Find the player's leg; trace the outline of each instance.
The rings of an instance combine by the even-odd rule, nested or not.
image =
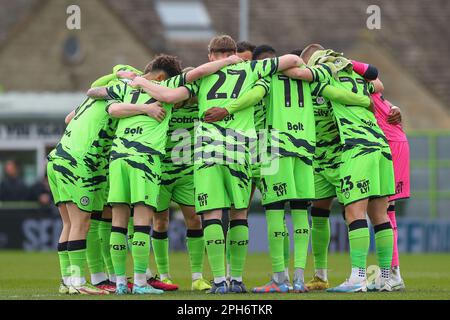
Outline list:
[[[390,272],[393,252],[394,238],[392,226],[388,216],[386,214],[386,209],[388,206],[388,197],[395,194],[395,180],[392,159],[389,148],[385,148],[388,150],[379,153],[377,170],[371,170],[374,175],[371,179],[371,189],[375,194],[369,204],[368,213],[374,227],[375,233],[376,250],[379,266],[381,270],[381,276],[376,282],[374,288],[383,291],[394,291],[394,285],[390,280]]]
[[[229,208],[231,204],[229,197],[225,189],[225,183],[221,165],[215,164],[208,166],[196,163],[194,170],[195,199],[195,207],[197,214],[203,214],[203,232],[208,260],[214,279],[214,283],[209,293],[217,293],[221,294],[228,293],[228,286],[226,281],[225,262],[225,238],[222,223],[222,212],[223,208]]]
[[[124,294],[128,293],[126,270],[127,248],[127,228],[130,212],[130,208],[128,204],[112,204],[112,225],[110,239],[110,255],[116,277],[116,294]]]
[[[345,213],[348,226],[351,265],[352,267],[349,279],[337,287],[331,288],[326,291],[330,292],[367,292],[366,275],[367,257],[368,255],[370,240],[368,225],[365,215],[367,210],[368,200],[364,199],[353,203],[345,207]]]
[[[85,278],[86,254],[86,250],[87,246],[86,242],[87,234],[89,230],[90,220],[90,213],[83,211],[74,203],[67,203],[66,206],[69,214],[70,224],[71,226],[69,235],[67,248],[71,267],[71,285],[69,289],[69,294],[91,294],[95,295],[100,294],[107,294],[108,292],[97,288],[87,283]]]
[[[147,284],[146,272],[149,264],[150,246],[150,225],[155,211],[147,205],[139,205],[134,206],[134,230],[132,254],[134,265],[134,280],[133,293],[138,294],[143,294],[154,293],[159,294],[164,291],[156,289]]]
[[[71,273],[70,266],[70,262],[68,254],[67,247],[70,230],[70,220],[66,206],[66,204],[61,197],[59,185],[62,185],[62,182],[58,183],[57,177],[57,173],[54,169],[54,161],[50,156],[47,165],[47,173],[48,181],[55,205],[58,209],[62,222],[62,228],[57,247],[61,276],[61,280],[59,289],[59,293],[64,294],[69,294],[70,280]],[[71,199],[68,195],[64,201]]]
[[[126,274],[127,246],[127,228],[130,218],[130,206],[131,202],[130,189],[130,181],[126,163],[121,158],[111,161],[109,168],[109,185],[108,202],[112,207],[112,223],[110,239],[110,254],[116,280],[116,294],[125,294],[129,293],[128,282]]]
[[[67,247],[70,230],[70,221],[66,205],[61,199],[59,190],[55,171],[53,167],[53,160],[50,158],[47,165],[47,174],[49,186],[52,193],[53,198],[55,205],[58,209],[62,222],[62,228],[57,247],[58,253],[59,263],[61,275],[61,281],[59,289],[59,293],[64,294],[69,293],[70,279],[71,272],[70,271],[70,262],[68,254]]]
[[[134,233],[134,208],[131,208],[130,218],[129,219],[127,227],[127,243],[128,249],[131,253],[133,237]]]
[[[287,282],[284,248],[285,240],[285,215],[284,206],[285,202],[277,202],[264,205],[266,216],[268,241],[269,247],[269,254],[272,266],[272,278],[270,282],[264,285],[252,289],[252,292],[257,293],[263,293],[286,292],[290,291]],[[263,185],[266,184],[265,178],[263,178]]]
[[[162,275],[160,279],[157,275],[153,276],[149,267],[147,270],[147,283],[154,288],[166,291],[173,291],[178,289],[178,285],[173,284],[169,274],[169,248],[168,233],[167,233],[169,225],[169,206],[171,201],[173,184],[169,185],[163,182],[172,180],[172,176],[166,178],[166,174],[163,170],[162,179],[162,184],[159,191],[159,195],[157,212],[153,215],[152,226],[153,224],[152,238],[151,238],[154,256],[158,272]],[[191,196],[193,199],[193,194]]]
[[[168,236],[169,218],[169,211],[167,210],[155,213],[153,217],[153,228],[151,240],[157,269],[161,276],[160,281],[157,276],[148,278],[148,284],[157,289],[160,289],[166,291],[173,291],[178,290],[179,286],[173,283],[170,276],[169,251],[169,240]]]
[[[70,221],[67,209],[65,203],[61,203],[57,205],[61,217],[62,223],[62,228],[57,247],[60,267],[61,277],[62,281],[60,286],[59,293],[63,294],[67,294],[69,292],[70,280],[70,274],[71,276],[70,267],[70,262],[68,253],[67,248],[70,230]]]
[[[375,289],[380,290],[386,285],[389,287],[390,283],[386,283],[389,279],[392,260],[394,236],[393,235],[393,230],[389,219],[385,212],[388,205],[388,197],[382,197],[380,198],[373,199],[369,202],[368,209],[368,214],[374,227],[375,237],[376,253],[381,273],[379,283],[375,283]]]
[[[203,226],[204,238],[208,260],[214,279],[214,283],[210,293],[228,293],[228,287],[226,281],[226,274],[224,265],[225,255],[225,239],[222,224],[222,209],[217,209],[203,212],[203,219],[204,217]]]
[[[203,270],[205,247],[205,242],[203,233],[201,217],[195,213],[195,206],[180,205],[184,218],[187,230],[186,237],[186,242],[190,263],[192,279],[192,290],[202,291],[211,289],[210,283],[203,279]]]
[[[147,270],[149,265],[150,249],[150,229],[157,205],[160,190],[161,176],[161,165],[159,156],[137,156],[131,157],[127,163],[127,169],[129,178],[131,202],[134,206],[134,232],[132,244],[132,254],[134,265],[134,277],[133,294],[161,294],[165,291],[154,288],[147,283]]]
[[[284,235],[283,248],[284,264],[285,268],[284,272],[285,272],[286,283],[290,284],[289,266],[290,262],[290,236],[286,221],[286,217],[284,220]]]
[[[380,195],[379,182],[379,169],[381,151],[366,152],[359,147],[349,147],[342,152],[341,159],[341,164],[339,170],[340,186],[337,192],[339,202],[344,204],[345,208],[345,215],[348,228],[350,251],[352,270],[351,275],[348,280],[339,286],[328,290],[332,292],[363,292],[367,291],[366,273],[367,259],[370,241],[369,231],[366,216],[369,199]]]
[[[104,285],[107,279],[107,276],[104,269],[103,260],[101,249],[101,240],[99,230],[102,212],[94,212],[91,216],[90,227],[87,236],[87,246],[86,253],[87,263],[91,276],[91,283],[95,286]]]
[[[289,158],[277,158],[278,164],[277,170],[274,172],[267,170],[269,174],[264,174],[261,180],[261,189],[263,196],[262,203],[265,209],[268,236],[269,252],[272,264],[272,278],[270,282],[266,284],[252,289],[254,293],[289,292],[289,285],[287,282],[285,259],[285,239],[286,235],[285,226],[285,204],[291,195],[287,193],[290,191],[295,192],[295,186],[292,163]],[[262,168],[264,173],[270,164],[264,163]],[[289,173],[281,171],[284,166]]]
[[[225,181],[225,192],[229,195],[232,206],[230,213],[229,232],[227,236],[227,241],[229,246],[230,256],[230,292],[237,293],[246,293],[247,290],[243,282],[243,274],[248,251],[249,237],[249,230],[247,218],[247,211],[250,199],[252,186],[250,166],[243,165],[238,162],[223,166],[223,174]]]
[[[313,163],[312,159],[292,157],[291,162],[292,162],[295,192],[291,194],[290,198],[295,200],[290,200],[291,213],[294,230],[294,266],[295,268],[293,286],[293,291],[299,293],[308,291],[305,285],[304,278],[304,272],[306,265],[306,261],[308,253],[308,248],[310,232],[310,228],[307,209],[309,202],[308,200],[315,198],[314,179],[314,170],[312,164]]]
[[[168,237],[169,215],[169,210],[164,211],[155,213],[153,217],[152,244],[156,265],[162,281],[171,283],[171,279],[169,271],[169,242]]]
[[[248,250],[249,236],[249,229],[247,219],[247,209],[236,209],[232,208],[230,212],[230,226],[227,241],[229,245],[230,255],[230,291],[236,293],[245,293],[247,291],[242,278]]]
[[[168,284],[172,286],[172,281],[169,272],[169,241],[168,237],[169,217],[169,207],[171,202],[173,190],[177,180],[174,176],[168,173],[174,168],[168,167],[163,164],[161,182],[161,186],[159,190],[159,194],[157,211],[153,216],[152,246],[157,269],[160,275],[161,282]],[[179,287],[177,286],[172,289],[175,290]]]
[[[398,232],[396,218],[395,205],[395,201],[389,202],[388,211],[387,209],[389,219],[393,230],[393,240],[394,238],[393,252],[391,270],[391,281],[393,285],[394,290],[401,290],[405,289],[405,285],[400,273],[400,267],[398,247]]]
[[[395,207],[396,205],[396,201],[402,199],[406,199],[410,197],[410,154],[408,141],[400,142],[395,142],[391,141],[389,144],[392,156],[395,179],[395,194],[389,197],[388,217],[390,219],[394,234],[394,243],[392,264],[391,273],[391,282],[393,282],[395,290],[401,290],[405,288],[403,280],[400,273],[400,266],[398,250],[398,237]]]
[[[114,272],[114,268],[112,264],[109,245],[110,241],[112,222],[112,208],[109,206],[105,206],[102,214],[102,218],[100,222],[99,229],[99,234],[101,242],[101,252],[105,268],[108,274],[109,281],[112,283],[116,283],[116,280]]]
[[[306,262],[308,250],[310,226],[309,225],[307,208],[308,204],[306,201],[296,200],[290,201],[292,219],[294,231],[294,286],[293,291],[299,293],[308,291],[304,284],[304,271],[306,266]]]
[[[97,288],[86,282],[85,275],[87,238],[87,234],[89,230],[91,212],[93,212],[98,204],[95,197],[90,188],[84,182],[92,178],[90,171],[80,164],[83,162],[75,159],[71,162],[65,159],[59,158],[54,158],[52,167],[58,192],[59,200],[57,201],[65,202],[70,222],[70,228],[67,245],[67,250],[71,268],[71,283],[69,290],[69,294],[108,294],[108,292]]]
[[[329,219],[331,206],[334,197],[330,198],[324,199],[314,201],[311,208],[311,219],[312,223],[311,232],[311,243],[314,260],[314,264],[315,274],[312,280],[307,283],[306,285],[309,290],[324,290],[329,287],[328,280],[328,249],[330,241],[330,223]]]

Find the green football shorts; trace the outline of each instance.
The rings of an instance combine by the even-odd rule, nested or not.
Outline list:
[[[108,204],[112,205],[117,204],[125,204],[132,206],[139,204],[143,204],[155,208],[157,207],[161,176],[161,165],[159,156],[149,155],[142,156],[136,155],[115,159],[110,162],[109,169],[109,184]]]
[[[55,157],[51,162],[53,165],[53,172],[54,178],[52,183],[53,185],[52,193],[59,203],[66,202],[73,202],[81,210],[91,213],[97,211],[102,211],[105,204],[105,199],[104,195],[107,187],[107,179],[102,170],[98,172],[92,172],[88,167],[84,165],[82,161],[74,158],[71,160]]]
[[[323,162],[327,162],[326,159],[322,159],[321,164],[317,163],[320,161],[314,161],[314,178],[315,194],[316,200],[326,199],[331,198],[336,196],[340,189],[339,172],[340,160],[340,156],[333,158],[331,163],[323,164]]]
[[[211,210],[226,208],[245,209],[248,207],[251,193],[251,169],[249,165],[242,165],[237,163],[227,164],[221,164],[213,163],[209,164],[201,163],[196,163],[194,167],[195,204],[195,206],[198,214]]]
[[[388,148],[382,150],[371,147],[359,146],[355,146],[351,148],[345,147],[341,157],[342,163],[339,170],[339,189],[337,194],[338,200],[346,206],[350,204],[361,200],[389,196],[395,194],[395,182],[391,152]]]
[[[55,172],[53,168],[53,160],[49,160],[47,164],[47,176],[49,185],[53,198],[54,203],[57,207],[61,202],[59,192],[57,185]]]
[[[335,197],[339,191],[340,184],[339,177],[339,168],[334,169],[326,168],[316,168],[314,175],[314,180],[315,192],[316,200],[326,199],[330,198]]]
[[[314,181],[314,171],[311,159],[294,157],[282,157],[272,160],[270,163],[262,165],[262,177],[261,181],[262,189],[262,204],[266,205],[279,202],[283,202],[293,200],[311,200],[315,198]],[[273,169],[268,171],[268,165]]]
[[[195,206],[194,195],[194,187],[193,166],[191,165],[182,166],[168,165],[163,164],[162,169],[161,185],[158,204],[157,208],[157,212],[165,211],[169,208],[171,200],[180,205],[191,206]]]

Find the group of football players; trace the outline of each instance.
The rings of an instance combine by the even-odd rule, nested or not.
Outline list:
[[[113,72],[94,81],[85,101],[66,118],[67,127],[61,140],[48,157],[48,179],[63,222],[58,251],[62,279],[59,292],[74,294],[156,294],[179,289],[170,276],[168,229],[170,202],[178,203],[185,220],[187,248],[192,278],[192,289],[217,294],[248,292],[243,277],[249,241],[248,209],[256,187],[261,193],[267,224],[268,247],[273,275],[268,283],[252,289],[254,293],[302,293],[311,290],[327,290],[331,292],[395,291],[405,288],[399,269],[395,212],[395,200],[409,197],[409,152],[407,139],[402,129],[400,109],[386,101],[382,94],[384,89],[375,66],[349,59],[340,53],[315,43],[281,56],[269,45],[254,46],[247,42],[236,43],[229,35],[213,37],[208,46],[209,62],[195,68],[182,69],[180,61],[174,56],[163,54],[156,56],[142,71],[127,65],[115,65]],[[330,289],[327,276],[331,204],[335,198],[344,206],[343,215],[347,224],[351,262],[351,276],[340,285]],[[366,214],[374,228],[376,252],[380,273],[374,282],[368,283],[366,273],[370,236]],[[290,261],[290,238],[285,218],[287,203],[292,218],[294,271],[292,283],[288,267]],[[304,275],[310,238],[316,275],[306,283]],[[214,278],[211,284],[202,277],[205,252]],[[133,259],[134,277],[132,283],[128,280],[126,270],[128,251]],[[148,267],[151,246],[160,277],[153,275]],[[222,216],[229,215],[226,237],[223,229]],[[86,263],[90,272],[90,284],[85,277]]]

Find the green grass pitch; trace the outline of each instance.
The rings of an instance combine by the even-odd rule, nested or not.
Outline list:
[[[450,299],[450,255],[425,254],[419,255],[401,255],[401,269],[407,288],[405,292],[386,293],[331,294],[324,292],[312,292],[304,294],[266,294],[262,295],[252,294],[214,296],[190,291],[190,279],[188,258],[185,253],[171,253],[170,259],[172,279],[181,286],[178,292],[166,293],[161,296],[119,296],[111,295],[98,297],[86,296],[70,296],[58,294],[59,276],[57,254],[52,252],[40,253],[32,253],[17,251],[0,251],[0,299],[174,299],[178,300],[213,299],[283,299],[314,299],[318,300],[329,299],[374,299],[378,300],[399,299]],[[248,288],[268,282],[270,270],[270,262],[267,254],[250,254],[247,261],[244,278],[246,284]],[[345,254],[332,254],[329,258],[329,278],[331,285],[336,285],[343,281],[349,273],[349,256]],[[306,279],[310,279],[313,271],[312,260],[310,256],[306,273]],[[377,263],[375,258],[372,254],[369,258],[369,265]],[[209,269],[206,268],[205,276],[210,280],[211,276]],[[127,270],[131,270],[131,260]],[[152,260],[150,265],[155,268]]]

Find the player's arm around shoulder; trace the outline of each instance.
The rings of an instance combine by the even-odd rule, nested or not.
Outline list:
[[[299,67],[304,64],[303,60],[298,56],[294,54],[285,54],[287,55],[280,56],[278,59],[278,66],[277,70],[278,72],[286,70],[291,68],[298,67]]]
[[[152,97],[161,102],[170,104],[174,104],[188,99],[191,95],[189,89],[183,86],[175,88],[170,88],[160,84],[156,82],[150,81],[142,77],[136,77],[131,84],[133,87],[137,87],[142,89]]]
[[[227,115],[242,111],[257,104],[267,94],[268,90],[265,86],[259,84],[259,80],[254,86],[254,87],[245,93],[240,97],[236,99],[229,105],[224,107],[225,108],[215,107],[209,108],[205,113],[204,121],[209,123],[223,120]]]
[[[365,107],[365,108],[369,108],[371,104],[371,100],[368,96],[364,95],[356,94],[346,89],[340,88],[330,85],[326,85],[322,90],[321,95],[326,98],[332,101],[335,101],[342,104],[347,105],[353,105]]]
[[[164,120],[166,113],[165,109],[164,109],[159,101],[148,104],[142,104],[120,103],[113,103],[109,106],[108,111],[111,117],[122,119],[120,118],[126,118],[138,115],[147,115],[152,118],[160,122]]]
[[[187,83],[195,82],[201,78],[212,74],[227,66],[243,62],[241,58],[236,55],[232,55],[227,58],[209,62],[201,65],[186,73],[185,78]]]
[[[108,98],[108,94],[107,89],[106,87],[95,87],[89,89],[86,94],[89,98],[96,100],[104,100]]]

